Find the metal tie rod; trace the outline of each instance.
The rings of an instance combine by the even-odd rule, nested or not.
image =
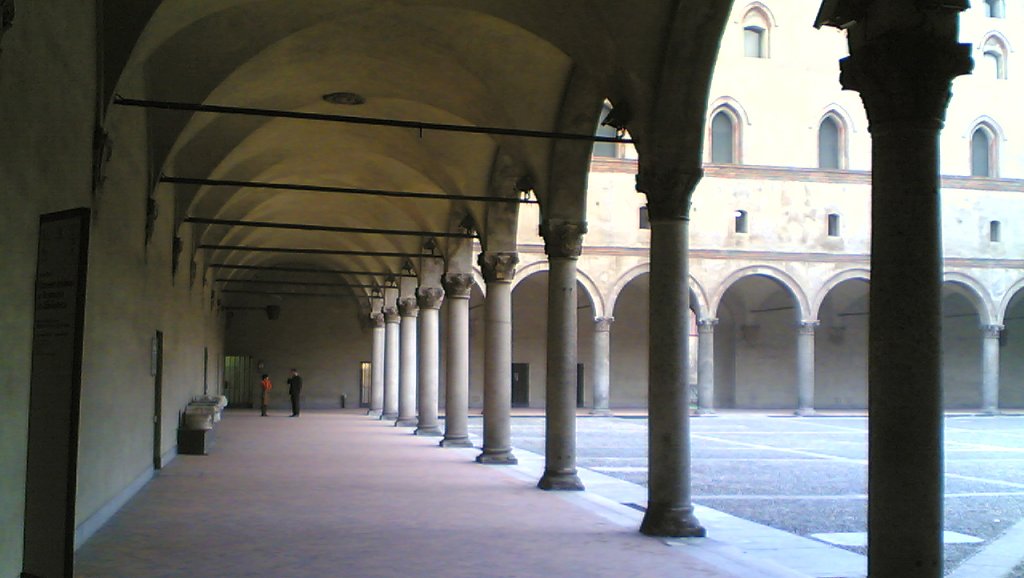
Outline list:
[[[380,229],[299,224],[295,223],[275,223],[271,222],[215,219],[195,217],[186,217],[183,222],[203,224],[285,229],[296,230],[367,234],[427,237],[460,238],[476,238],[475,233],[441,232]]]
[[[230,245],[201,244],[198,248],[208,250],[230,250],[250,252],[272,252],[298,254],[338,255],[359,256],[382,257],[398,257],[405,258],[420,257],[424,255],[417,253],[393,252],[371,251],[318,249],[306,248],[268,247],[261,247]]]
[[[259,188],[275,190],[376,196],[381,197],[416,198],[434,200],[456,200],[476,202],[521,204],[538,204],[537,200],[514,197],[480,196],[384,190],[349,187],[341,187],[291,183],[274,183],[270,182],[161,176],[159,180],[163,183],[218,187]]]
[[[316,297],[349,298],[354,297],[351,294],[337,293],[293,292],[289,291],[266,291],[244,290],[231,290],[225,289],[220,292],[222,293],[241,294],[262,295],[291,296]]]
[[[384,276],[416,277],[415,273],[394,273],[386,271],[382,272],[315,269],[291,267],[248,265],[239,265],[220,263],[212,263],[207,266],[211,268],[228,269],[251,270],[279,271],[286,272],[327,274],[356,275]]]
[[[214,282],[253,284],[279,285],[319,287],[340,287],[363,288],[379,288],[379,284],[340,283],[328,282],[311,282],[291,281],[252,279],[238,279],[218,278]]]
[[[597,142],[634,144],[633,139],[584,134],[496,127],[487,127],[425,122],[344,115],[328,114],[233,106],[125,98],[120,95],[115,95],[113,103],[117,105],[159,109],[282,118],[416,129],[420,131],[429,130],[478,134]]]

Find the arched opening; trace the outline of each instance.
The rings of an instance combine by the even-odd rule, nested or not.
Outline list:
[[[851,279],[840,283],[831,289],[822,302],[819,312],[820,323],[815,335],[815,406],[821,409],[862,409],[867,407],[868,379],[868,355],[869,283],[863,279]]]
[[[1007,79],[1007,57],[1008,51],[1003,41],[998,37],[993,35],[988,37],[981,46],[982,56],[979,63],[979,69],[976,74],[982,78],[999,79]]]
[[[1005,18],[1005,9],[1004,0],[984,0],[985,17],[998,18]]]
[[[980,408],[981,404],[981,387],[982,367],[981,350],[982,342],[981,325],[977,307],[968,295],[970,290],[955,284],[945,283],[942,292],[942,383],[944,408],[951,409]]]
[[[798,323],[800,319],[800,307],[792,292],[778,280],[769,276],[757,274],[741,278],[726,290],[720,302],[717,314],[719,321],[715,334],[715,406],[722,408],[790,409],[797,407],[796,339]]]
[[[765,13],[759,8],[755,7],[748,10],[743,19],[743,26],[744,56],[752,58],[769,58],[770,23]]]
[[[996,176],[995,167],[996,154],[995,145],[995,134],[993,130],[985,125],[979,125],[973,132],[971,140],[971,176],[984,177],[992,177]]]
[[[1004,409],[1024,409],[1024,288],[1020,288],[1010,299],[1003,318],[1003,328],[1000,338],[999,354],[1000,358],[999,393],[999,408]]]
[[[512,294],[512,356],[513,366],[512,401],[513,407],[542,408],[546,406],[547,338],[547,310],[548,274],[546,270],[532,273],[515,285]],[[594,309],[592,299],[583,284],[577,282],[577,361],[583,380],[578,386],[578,400],[581,406],[593,404],[591,366],[593,357]]]
[[[711,125],[711,163],[716,164],[731,164],[737,162],[736,150],[737,146],[736,121],[735,116],[723,109],[721,109],[713,115]]]
[[[820,123],[818,135],[818,167],[822,169],[831,169],[835,170],[843,168],[843,153],[841,144],[842,132],[841,126],[835,117],[831,115],[827,115]]]

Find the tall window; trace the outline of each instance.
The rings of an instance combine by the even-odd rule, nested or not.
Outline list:
[[[1001,241],[1001,228],[1000,221],[990,221],[989,236],[990,242],[996,243]]]
[[[616,143],[608,142],[594,142],[592,155],[599,157],[608,157],[615,158],[619,157],[619,148]],[[596,136],[607,137],[618,137],[616,128],[609,125],[604,125],[600,124],[607,116],[611,110],[611,105],[606,102],[602,110],[595,133]]]
[[[736,210],[734,213],[734,229],[736,233],[744,234],[748,233],[748,213],[743,210]]]
[[[987,78],[1002,79],[1007,79],[1007,68],[1006,64],[1008,52],[1004,43],[997,36],[989,36],[982,46],[982,58],[979,64],[979,75]]]
[[[824,169],[838,169],[842,168],[842,149],[841,142],[842,132],[839,124],[834,116],[828,115],[822,121],[819,127],[818,140],[818,167]]]
[[[981,125],[976,128],[971,139],[971,176],[988,177],[995,177],[995,135],[993,131],[985,125]]]
[[[1003,0],[985,0],[984,3],[985,14],[987,17],[998,18],[1005,18],[1005,8]]]
[[[723,109],[712,116],[711,131],[711,162],[717,164],[730,164],[736,162],[735,122],[732,116]]]
[[[840,215],[836,213],[829,213],[827,216],[827,233],[829,237],[840,237]]]
[[[744,56],[754,58],[769,58],[769,20],[766,13],[758,5],[749,9],[743,19],[744,30],[743,34],[744,48]]]

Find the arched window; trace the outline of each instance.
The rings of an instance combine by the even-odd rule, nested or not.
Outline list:
[[[996,176],[996,144],[995,133],[992,129],[985,125],[979,125],[973,132],[971,140],[971,176],[988,177],[992,177]]]
[[[745,56],[755,58],[769,58],[769,40],[770,22],[765,12],[759,7],[753,7],[748,10],[743,19],[744,32],[743,36]]]
[[[824,169],[843,169],[843,150],[842,143],[843,131],[838,119],[829,113],[820,123],[818,137],[818,167]]]
[[[1004,43],[997,36],[991,36],[982,44],[982,58],[979,64],[979,75],[986,78],[1003,79],[1007,79],[1007,68],[1006,64],[1008,51]]]
[[[984,3],[985,14],[987,17],[998,18],[1005,18],[1005,8],[1003,0],[985,0]]]
[[[731,164],[736,162],[736,143],[735,118],[725,110],[720,110],[712,116],[711,129],[711,162],[715,164]]]
[[[616,128],[609,125],[602,125],[601,122],[606,118],[612,109],[611,104],[606,101],[599,118],[598,125],[595,131],[595,136],[610,137],[618,137]],[[592,155],[596,157],[604,157],[619,158],[619,147],[617,143],[607,142],[594,142]]]

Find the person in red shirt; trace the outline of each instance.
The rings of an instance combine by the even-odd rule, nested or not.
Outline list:
[[[272,384],[268,374],[263,374],[261,380],[262,391],[261,406],[261,416],[267,416],[267,410],[269,401],[270,391],[272,388]]]

